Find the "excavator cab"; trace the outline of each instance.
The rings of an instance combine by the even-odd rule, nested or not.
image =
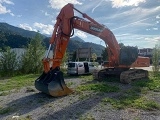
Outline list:
[[[72,93],[72,90],[67,87],[64,81],[63,75],[63,71],[62,73],[58,67],[54,69],[52,69],[48,72],[47,73],[43,72],[41,76],[37,79],[35,81],[35,85],[36,89],[43,92],[47,94],[55,97],[64,96],[69,94]]]

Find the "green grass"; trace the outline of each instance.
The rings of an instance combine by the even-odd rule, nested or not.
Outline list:
[[[109,85],[105,83],[101,83],[97,82],[99,83],[95,83],[83,85],[78,86],[76,90],[79,91],[89,91],[104,92],[118,92],[119,90],[120,89],[116,86]]]
[[[21,117],[17,120],[32,120],[32,119],[31,115],[26,115],[28,116],[21,118]]]
[[[79,120],[97,120],[92,116],[94,115],[88,114],[87,115],[81,116],[80,115]]]
[[[5,92],[0,92],[0,96],[5,96],[10,94],[12,92],[10,91],[3,91]]]
[[[147,110],[151,110],[160,109],[160,104],[153,100],[151,99],[153,98],[147,98],[147,94],[149,91],[160,92],[160,76],[154,76],[153,73],[150,73],[149,80],[145,79],[132,82],[132,88],[129,89],[125,91],[122,95],[117,98],[104,98],[102,101],[102,103],[109,103],[115,108],[120,109],[129,108],[133,108]]]
[[[146,79],[132,82],[131,85],[132,87],[129,89],[123,92],[121,96],[114,98],[104,98],[102,101],[103,104],[111,104],[113,107],[118,109],[131,108],[141,109],[148,110],[160,109],[160,104],[146,97],[149,91],[160,92],[160,76],[154,76],[151,72],[148,80]],[[15,89],[17,90],[23,87],[27,87],[28,92],[29,91],[33,91],[35,90],[27,86],[34,86],[34,82],[39,76],[40,75],[30,74],[28,75],[22,75],[4,79],[0,79],[0,96],[6,95],[10,93],[12,91],[11,90]],[[113,92],[119,92],[120,90],[120,88],[118,86],[114,85],[108,85],[107,82],[92,82],[93,78],[92,75],[86,75],[82,76],[73,76],[73,79],[77,77],[83,79],[81,80],[85,83],[86,81],[86,84],[80,85],[77,87],[75,91],[80,92],[91,91],[104,93]],[[0,108],[0,114],[4,114],[12,110],[9,107],[5,109]],[[91,97],[87,95],[89,94],[82,94],[81,98]],[[73,82],[70,82],[66,85],[70,86],[74,84]],[[41,102],[43,101],[38,101]]]
[[[159,93],[160,89],[160,75],[158,76],[154,76],[152,72],[151,72],[148,80],[142,80],[136,81],[132,83],[132,86],[137,87],[139,87],[143,89],[144,88],[148,89],[149,90],[158,91]]]
[[[160,104],[159,104],[156,102],[152,100],[150,100],[143,96],[138,96],[140,95],[133,93],[135,94],[125,94],[121,96],[118,98],[104,98],[102,101],[102,103],[110,103],[114,108],[118,109],[133,108],[141,109],[146,110],[151,110],[160,109]]]
[[[6,79],[5,81],[5,79],[0,81],[2,81],[0,84],[0,91],[8,91],[14,89],[19,89],[23,87],[30,86],[34,85],[34,81],[38,78],[39,75],[31,74],[27,74],[29,75],[22,75],[9,78],[11,79]]]
[[[70,87],[76,83],[73,82],[70,82],[66,83],[68,88],[69,87]]]
[[[135,108],[139,109],[148,110],[160,109],[160,104],[159,104],[156,102],[152,100],[147,98],[146,96],[141,94],[140,91],[140,89],[135,88],[131,88],[133,89],[130,89],[125,92],[120,96],[116,98],[105,98],[101,101],[104,103],[110,103],[113,107],[118,109],[131,108]]]
[[[84,82],[92,81],[93,80],[93,76],[91,75],[84,75],[79,77],[82,79],[83,79]]]

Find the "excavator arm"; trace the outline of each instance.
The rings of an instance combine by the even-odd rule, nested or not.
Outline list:
[[[55,25],[52,37],[50,41],[50,45],[52,44],[55,46],[54,51],[54,55],[52,60],[52,69],[53,69],[60,66],[61,62],[62,59],[66,50],[69,40],[73,33],[74,29],[74,28],[80,30],[98,37],[102,39],[109,48],[110,55],[109,57],[109,61],[110,67],[121,67],[121,66],[129,68],[132,63],[128,64],[130,65],[121,64],[120,61],[120,47],[113,33],[107,28],[103,25],[99,24],[98,22],[91,18],[86,14],[81,12],[75,8],[74,7],[72,4],[68,4],[62,8],[58,16],[57,17],[57,21]],[[43,62],[44,62],[44,71],[47,73],[50,69],[49,62],[45,62],[48,61],[48,53],[47,54],[46,57]],[[83,18],[86,18],[87,20],[74,16],[74,10],[82,14]],[[48,52],[49,52],[50,51],[50,47],[49,46]],[[136,55],[134,60],[135,61],[137,56]]]
[[[74,15],[72,7],[64,6],[57,17],[57,19],[52,36],[50,40],[50,45],[47,53],[45,58],[43,60],[44,70],[47,74],[48,71],[50,71],[50,63],[52,60],[52,69],[56,69],[55,68],[60,66],[62,60],[66,50],[70,37],[72,29],[71,26],[70,20]],[[48,57],[50,50],[52,44],[54,46],[53,55],[53,59],[48,59]]]
[[[42,75],[35,81],[35,86],[38,90],[48,94],[56,97],[66,95],[72,93],[72,90],[71,90],[66,86],[64,81],[63,74],[60,70],[60,65],[62,61],[64,55],[70,38],[74,33],[74,28],[80,30],[98,37],[102,39],[108,47],[109,57],[109,67],[116,68],[125,68],[129,69],[131,64],[137,59],[137,54],[133,54],[132,52],[128,52],[131,54],[129,55],[126,54],[126,51],[131,50],[133,51],[133,46],[132,48],[128,47],[124,49],[120,48],[120,47],[113,33],[107,28],[103,25],[100,24],[86,14],[81,12],[75,8],[72,4],[66,4],[61,10],[58,16],[57,15],[57,19],[52,36],[50,40],[50,43],[48,51],[44,59],[43,58],[44,71]],[[48,58],[51,47],[52,45],[54,49],[53,52],[53,57],[52,59]],[[74,16],[74,10],[82,14],[83,18],[81,18]],[[132,57],[127,57],[130,56]]]

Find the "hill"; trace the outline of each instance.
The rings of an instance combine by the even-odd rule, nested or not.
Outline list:
[[[10,25],[7,23],[0,23],[0,31],[3,31],[5,33],[12,34],[16,35],[14,34],[19,35],[23,37],[26,37],[31,38],[35,36],[37,32],[33,31],[24,30],[24,29]],[[46,37],[44,35],[41,36]]]
[[[67,51],[69,52],[73,52],[77,50],[79,48],[91,48],[92,53],[96,53],[97,56],[101,56],[102,50],[106,49],[105,48],[104,46],[97,44],[89,42],[86,42],[80,38],[76,36],[72,38],[71,37],[69,43],[68,44]],[[51,38],[48,37],[44,39],[45,46],[47,46],[48,48],[49,44],[49,39]]]
[[[34,37],[37,33],[33,31],[31,31],[25,30],[8,24],[6,23],[0,23],[0,43],[1,41],[0,47],[2,48],[4,46],[10,46],[12,48],[21,48],[27,45],[33,36]],[[103,49],[104,51],[104,46],[101,46],[101,45],[88,42],[86,42],[80,38],[76,36],[71,38],[70,39],[67,49],[68,52],[73,52],[77,50],[79,48],[86,48],[90,47],[92,48],[92,52],[97,54],[97,56],[100,56],[102,51]],[[41,34],[42,37],[44,42],[45,46],[48,47],[50,38],[51,37],[47,37]]]
[[[69,51],[73,51],[73,49],[76,50],[78,48],[91,48],[92,52],[92,53],[96,53],[98,55],[96,56],[101,56],[102,49],[103,50],[106,48],[104,46],[97,44],[89,42],[81,41],[78,40],[80,39],[76,39],[79,37],[74,37],[76,38],[71,38],[69,42],[69,44],[67,50]]]

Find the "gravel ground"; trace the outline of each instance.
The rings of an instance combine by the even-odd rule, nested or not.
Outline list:
[[[5,109],[7,113],[3,114],[0,114],[0,120],[9,120],[13,119],[18,120],[16,119],[25,120],[160,120],[160,111],[158,110],[146,111],[132,108],[122,109],[119,110],[112,107],[109,103],[107,104],[102,104],[102,99],[106,97],[116,97],[122,95],[124,90],[131,88],[131,85],[126,85],[118,83],[108,83],[111,84],[115,84],[121,88],[121,92],[103,93],[94,93],[86,92],[82,95],[75,93],[72,94],[67,96],[55,98],[48,95],[42,93],[38,91],[32,86],[30,88],[26,87],[23,88],[17,91],[13,91],[12,93],[6,96],[0,96],[0,107]],[[72,82],[73,83],[70,87],[73,89],[80,84],[85,84],[83,78],[73,78],[71,79],[65,79],[66,83],[68,82]],[[153,99],[160,103],[160,92],[151,92],[147,95],[149,96]]]

